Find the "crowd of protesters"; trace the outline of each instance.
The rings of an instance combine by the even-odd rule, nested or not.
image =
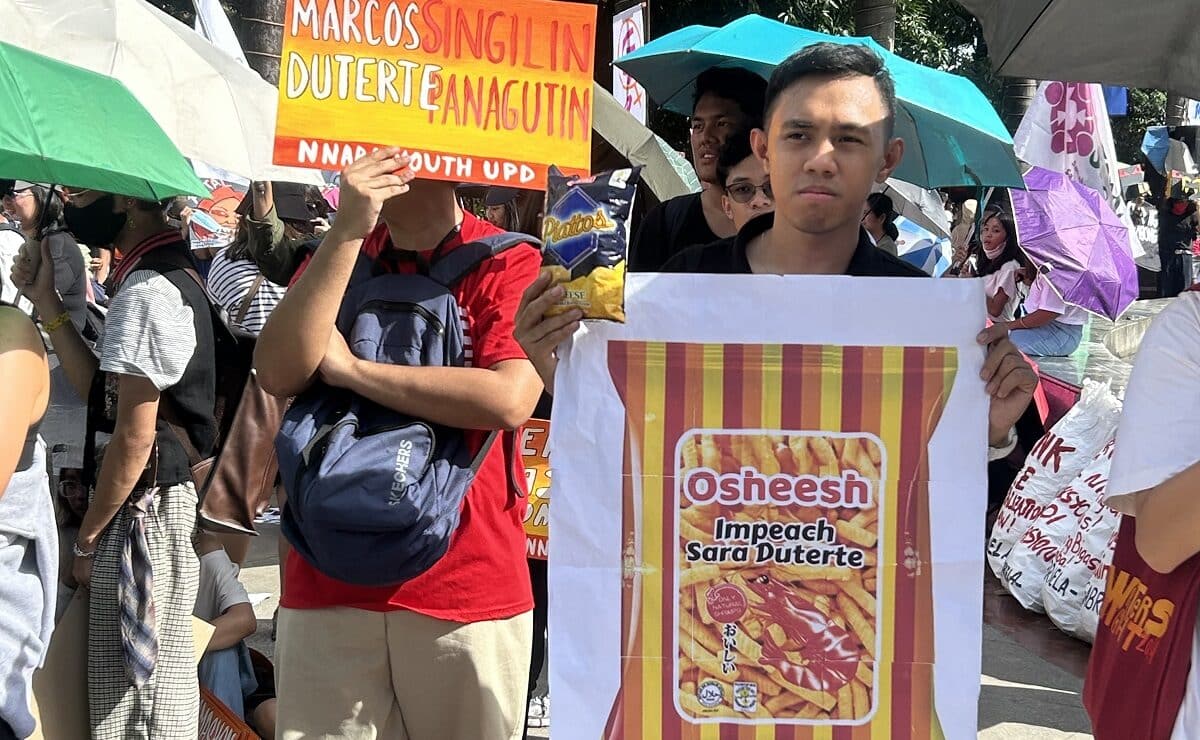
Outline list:
[[[546,649],[546,563],[527,559],[519,429],[533,416],[549,418],[558,345],[579,327],[579,312],[545,316],[563,290],[539,275],[540,253],[530,242],[487,259],[451,288],[463,316],[470,352],[466,367],[392,366],[358,358],[337,326],[347,287],[362,254],[382,273],[413,274],[476,240],[506,232],[538,235],[537,195],[493,187],[476,215],[450,183],[420,179],[398,148],[367,154],[342,171],[336,212],[316,191],[282,183],[252,183],[246,196],[207,203],[229,231],[228,242],[199,255],[189,245],[190,205],[18,181],[5,183],[0,240],[0,407],[7,422],[0,432],[0,647],[7,677],[0,695],[0,739],[30,735],[29,677],[46,654],[60,581],[88,591],[87,687],[93,738],[195,738],[202,685],[264,737],[401,738],[436,740],[514,738],[549,721],[549,699],[534,693]],[[264,390],[283,398],[317,390],[353,395],[443,427],[465,430],[470,448],[482,451],[453,541],[432,568],[398,586],[358,586],[329,576],[280,540],[281,596],[273,671],[245,645],[258,626],[238,574],[248,541],[199,532],[188,449],[208,454],[216,445],[216,330],[210,304],[257,339],[256,370]],[[895,202],[875,191],[904,158],[906,143],[894,135],[895,91],[881,59],[863,46],[817,44],[790,57],[766,80],[740,68],[712,69],[697,79],[689,144],[702,191],[660,203],[644,217],[630,245],[629,269],[652,272],[923,278],[927,275],[899,257]],[[954,274],[984,279],[990,324],[981,328],[990,463],[1007,459],[1016,449],[1038,380],[1025,355],[1067,355],[1079,346],[1085,315],[1063,301],[1022,253],[1011,214],[967,201],[956,206]],[[1136,493],[1147,559],[1168,571],[1200,551],[1186,511],[1197,456],[1185,436],[1166,445],[1126,442],[1117,457],[1167,455],[1152,475],[1124,474],[1118,493]],[[86,404],[87,428],[81,478],[90,494],[72,530],[56,524],[40,425],[53,399],[46,341],[73,393]],[[1137,371],[1129,400],[1139,413],[1200,368],[1184,351],[1173,366]],[[1170,254],[1196,236],[1195,206],[1172,202],[1164,211],[1159,241]],[[1185,348],[1195,345],[1194,316],[1181,307],[1169,314],[1182,328],[1151,335]],[[193,613],[217,628],[198,669],[191,644]],[[103,332],[89,332],[90,305],[102,308]],[[202,265],[205,281],[197,284],[183,267]],[[277,501],[286,507],[289,480],[282,480]]]

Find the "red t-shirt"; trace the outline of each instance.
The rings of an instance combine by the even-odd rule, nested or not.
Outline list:
[[[347,584],[321,574],[293,550],[287,560],[281,605],[287,608],[308,609],[342,606],[377,611],[409,610],[444,620],[463,623],[509,618],[533,609],[523,525],[526,503],[526,482],[517,443],[521,434],[503,433],[486,457],[463,503],[460,523],[443,558],[427,572],[397,587],[364,587]],[[527,357],[513,336],[516,311],[524,289],[537,277],[541,257],[533,246],[518,246],[486,261],[453,289],[465,316],[472,354],[468,361],[473,367],[488,368],[502,361]],[[460,232],[441,247],[444,252],[500,230],[466,212]],[[380,225],[363,244],[363,252],[373,258],[392,245],[385,226]],[[486,437],[486,432],[468,432],[469,441],[477,450]]]

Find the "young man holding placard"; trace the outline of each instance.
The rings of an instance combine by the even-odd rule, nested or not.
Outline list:
[[[480,450],[489,430],[502,432],[484,457],[462,507],[461,518],[446,554],[427,571],[399,586],[357,587],[326,576],[295,552],[289,554],[281,604],[276,666],[279,679],[279,737],[288,740],[310,737],[451,740],[518,738],[525,713],[532,602],[522,522],[526,506],[515,430],[530,417],[543,387],[514,336],[514,316],[521,293],[540,270],[540,253],[524,244],[487,259],[452,289],[465,315],[471,358],[468,367],[403,366],[368,362],[354,356],[334,324],[359,253],[372,257],[380,270],[403,273],[499,230],[459,208],[452,183],[415,179],[407,157],[391,147],[364,156],[342,172],[339,217],[270,318],[256,346],[262,387],[278,395],[293,396],[317,381],[352,392],[398,412],[468,432],[468,443]]]
[[[884,183],[902,160],[905,142],[892,136],[896,104],[893,82],[881,59],[866,47],[853,44],[823,44],[807,47],[776,67],[767,88],[764,127],[751,133],[754,151],[768,173],[775,200],[775,213],[754,218],[735,237],[681,252],[664,267],[666,272],[919,277],[925,273],[875,248],[861,227],[862,208],[874,183]],[[1029,406],[1038,378],[1000,326],[981,332],[978,341],[989,349],[982,378],[992,399],[989,420],[990,458],[1006,457],[1017,445],[1013,426]],[[556,363],[555,348],[578,328],[580,314],[576,310],[545,319],[545,311],[562,297],[562,288],[541,277],[525,293],[517,319],[517,337],[552,392]]]

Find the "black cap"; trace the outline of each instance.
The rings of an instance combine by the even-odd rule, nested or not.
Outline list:
[[[308,222],[315,218],[319,215],[309,205],[305,195],[305,186],[296,183],[272,182],[272,190],[277,217],[285,221],[297,221]],[[252,196],[248,193],[237,209],[238,214],[245,216],[251,213]]]
[[[484,203],[485,207],[492,207],[504,205],[515,200],[518,194],[518,190],[514,188],[498,186],[492,186],[488,190],[485,196]]]

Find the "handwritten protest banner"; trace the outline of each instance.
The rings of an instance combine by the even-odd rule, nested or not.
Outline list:
[[[550,484],[551,473],[548,456],[548,441],[550,425],[548,421],[532,418],[524,427],[521,446],[527,481],[528,495],[524,524],[527,541],[527,554],[528,558],[545,560],[547,555]]]
[[[285,17],[274,159],[277,164],[338,170],[376,146],[400,146],[417,157],[413,166],[423,178],[542,189],[550,163],[571,174],[587,174],[590,161],[596,6],[576,3],[524,0],[496,3],[485,0],[289,0]]]
[[[558,368],[551,440],[556,485],[587,495],[560,497],[553,513],[553,556],[550,560],[552,674],[557,708],[571,718],[560,739],[770,737],[778,740],[933,739],[975,736],[981,629],[982,522],[986,506],[985,449],[986,394],[978,376],[983,356],[972,342],[983,320],[980,288],[947,281],[865,281],[811,276],[632,276],[627,297],[628,324],[588,326],[563,353]],[[880,306],[902,304],[923,312],[924,323],[881,317]],[[965,316],[949,316],[936,305],[974,306]],[[755,295],[755,301],[738,308],[720,295]]]

